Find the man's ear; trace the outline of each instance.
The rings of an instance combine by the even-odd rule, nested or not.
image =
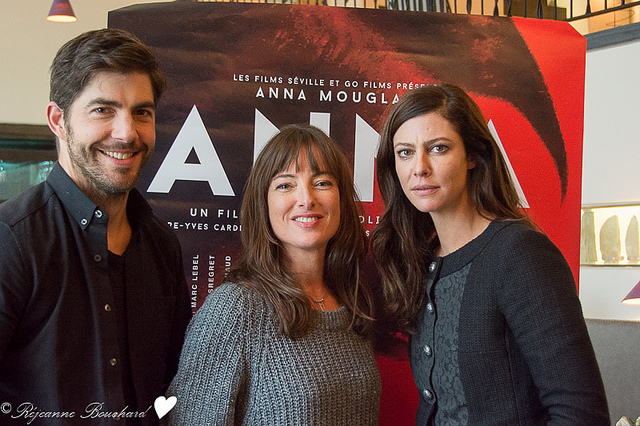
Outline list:
[[[56,136],[58,140],[66,141],[67,135],[66,136],[64,113],[63,111],[55,102],[51,101],[47,106],[46,112],[48,125],[51,130]]]

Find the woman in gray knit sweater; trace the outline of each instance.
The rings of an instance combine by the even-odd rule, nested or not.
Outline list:
[[[284,128],[269,141],[255,162],[247,182],[241,212],[243,259],[229,274],[227,281],[213,291],[194,317],[188,329],[177,373],[167,393],[178,398],[176,405],[168,415],[170,425],[377,425],[380,396],[380,379],[369,337],[373,313],[372,293],[359,276],[365,250],[364,232],[359,221],[359,209],[347,162],[339,147],[319,129],[311,126],[292,125]]]

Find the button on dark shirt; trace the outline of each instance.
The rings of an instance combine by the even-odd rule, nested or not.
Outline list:
[[[123,391],[123,395],[127,411],[137,412],[137,405],[131,370],[129,355],[128,331],[126,326],[127,318],[126,299],[127,287],[133,287],[137,283],[126,283],[125,276],[126,251],[122,256],[109,252],[110,276],[114,298],[114,309],[108,304],[109,308],[106,312],[112,312],[112,320],[116,320],[117,326],[119,357],[114,360],[113,366],[119,366],[122,375]],[[138,418],[124,418],[126,426],[135,426],[139,424]]]
[[[9,402],[14,409],[23,403],[32,403],[40,412],[75,413],[74,417],[61,420],[47,419],[47,425],[66,424],[111,424],[112,420],[79,418],[90,407],[99,405],[101,413],[127,410],[127,394],[135,395],[137,410],[146,411],[142,424],[158,424],[152,405],[155,398],[163,394],[175,372],[184,335],[191,313],[178,240],[166,224],[153,215],[149,205],[135,189],[129,195],[127,212],[132,228],[132,236],[126,252],[124,282],[137,284],[126,291],[126,338],[130,353],[123,355],[118,322],[113,317],[113,309],[121,305],[114,293],[110,277],[110,264],[107,246],[107,216],[79,189],[57,162],[47,180],[0,206],[0,402]],[[130,361],[132,389],[123,382],[123,367]],[[10,416],[2,415],[0,424],[12,424]],[[17,418],[15,424],[25,424],[24,418]]]

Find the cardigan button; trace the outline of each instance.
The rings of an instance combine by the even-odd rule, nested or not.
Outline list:
[[[114,367],[115,367],[117,363],[117,359],[114,357],[109,360],[109,364]]]
[[[426,304],[426,309],[428,313],[433,314],[435,309],[434,308],[433,304],[430,302]]]
[[[425,345],[423,349],[425,355],[430,357],[432,354],[432,350],[430,346],[429,345]]]
[[[429,401],[431,401],[436,398],[435,397],[433,393],[429,390],[428,389],[424,389],[422,393],[424,398]]]
[[[435,271],[436,267],[436,262],[432,262],[429,266],[429,272],[433,273]]]

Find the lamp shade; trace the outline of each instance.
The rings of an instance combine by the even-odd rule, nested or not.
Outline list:
[[[622,301],[623,304],[632,305],[640,305],[640,282],[638,282]]]
[[[69,0],[54,0],[48,15],[46,19],[52,22],[75,22],[77,19],[75,15]]]

